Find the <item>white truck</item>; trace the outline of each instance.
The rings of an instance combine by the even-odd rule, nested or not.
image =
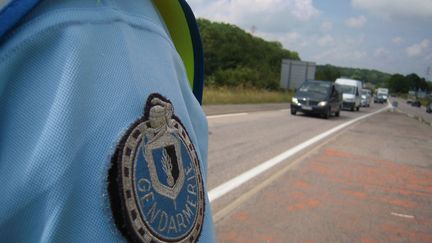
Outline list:
[[[338,78],[335,82],[340,90],[343,94],[343,105],[342,105],[344,109],[348,109],[352,111],[356,110],[359,111],[361,104],[361,103],[362,82],[358,80],[357,80],[342,78]]]
[[[386,88],[378,88],[376,92],[376,95],[374,99],[374,103],[386,103],[389,95],[389,90]]]

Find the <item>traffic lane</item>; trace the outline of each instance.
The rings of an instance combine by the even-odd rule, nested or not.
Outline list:
[[[389,100],[393,101],[397,101],[398,103],[398,109],[403,112],[408,114],[409,115],[414,116],[418,118],[420,118],[425,121],[431,125],[432,125],[432,113],[427,113],[426,111],[426,107],[423,106],[419,107],[415,107],[410,105],[412,104],[408,104],[407,105],[406,100],[399,98],[392,98]]]
[[[237,184],[233,189],[229,189],[228,192],[224,192],[222,197],[218,196],[220,192],[212,191],[221,185],[249,170],[278,155],[322,133],[322,126],[307,126],[306,122],[310,121],[310,119],[314,120],[313,124],[318,121],[331,122],[324,119],[311,117],[297,116],[292,117],[287,111],[281,113],[287,113],[284,117],[290,116],[294,119],[304,119],[300,124],[292,126],[285,126],[291,123],[284,123],[284,128],[288,128],[290,132],[297,131],[296,136],[288,136],[288,138],[283,138],[281,142],[271,142],[278,136],[282,136],[288,133],[281,133],[277,126],[282,122],[272,126],[268,126],[265,131],[271,131],[276,134],[267,138],[260,136],[255,141],[251,141],[252,136],[250,131],[243,132],[238,136],[231,132],[239,129],[231,129],[227,136],[220,140],[226,145],[225,143],[235,141],[229,139],[236,139],[240,138],[245,139],[245,144],[252,146],[258,141],[263,145],[259,147],[253,147],[237,160],[231,159],[238,153],[243,153],[242,148],[228,145],[226,149],[216,153],[210,152],[210,157],[213,153],[217,155],[215,160],[209,159],[209,170],[208,183],[211,196],[211,206],[215,215],[214,220],[217,220],[229,211],[225,206],[234,200],[240,195],[254,186],[260,181],[268,177],[273,171],[277,171],[285,163],[281,163],[267,171],[261,172],[239,186]],[[364,109],[360,112],[343,112],[339,118],[332,120],[336,123],[333,127],[327,125],[330,129],[337,125],[340,125],[340,120],[349,121],[360,114],[365,115],[368,111],[377,109]],[[224,128],[234,123],[240,123],[239,127],[242,128],[246,127],[244,121],[254,120],[244,116],[237,117],[228,117],[229,121],[220,120],[223,124],[219,127]],[[278,120],[267,116],[273,113],[269,113],[265,116],[272,121]],[[219,168],[215,169],[214,162],[219,162]],[[386,106],[380,105],[375,108],[382,108]],[[304,125],[303,130],[296,130],[296,128],[301,128]],[[215,145],[213,147],[210,142],[210,149],[214,149]],[[284,141],[289,145],[282,145]],[[296,158],[296,154],[291,158]],[[319,131],[314,134],[313,131]],[[233,185],[229,184],[230,188]],[[217,200],[212,199],[217,198]]]
[[[385,242],[389,241],[406,242],[432,242],[432,145],[432,129],[424,124],[398,113],[383,112],[355,125],[341,133],[301,162],[298,166],[284,174],[268,186],[256,193],[232,213],[216,223],[218,242],[357,242]]]
[[[209,132],[208,179],[207,186],[211,189],[273,157],[321,133],[352,119],[374,111],[385,105],[378,105],[370,108],[361,109],[360,112],[342,111],[340,117],[332,117],[328,120],[317,117],[301,115],[292,116],[288,111],[271,111],[250,113],[246,115],[232,116],[209,119]]]

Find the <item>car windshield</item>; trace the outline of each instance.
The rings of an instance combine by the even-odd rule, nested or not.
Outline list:
[[[318,93],[323,95],[327,95],[329,91],[331,84],[327,82],[307,82],[303,84],[299,89],[300,92],[309,92]]]
[[[351,94],[355,94],[355,87],[353,86],[344,85],[340,85],[340,91],[341,89],[342,93]]]

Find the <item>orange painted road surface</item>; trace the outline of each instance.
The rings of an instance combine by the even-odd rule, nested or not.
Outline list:
[[[218,242],[225,242],[432,242],[432,127],[426,125],[399,113],[383,112],[342,131],[321,147],[308,154],[299,164],[276,179],[269,185],[260,190],[230,213],[216,223]]]

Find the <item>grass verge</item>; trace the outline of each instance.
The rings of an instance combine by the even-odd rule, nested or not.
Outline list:
[[[289,91],[271,91],[253,88],[235,87],[205,87],[204,92],[203,101],[205,105],[218,104],[250,104],[269,103],[290,102],[293,92]]]

